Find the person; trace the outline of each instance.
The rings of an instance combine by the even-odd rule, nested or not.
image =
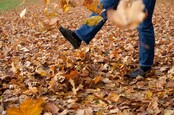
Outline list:
[[[145,77],[145,76],[151,69],[153,64],[154,58],[154,57],[155,37],[153,24],[152,22],[152,18],[156,0],[143,0],[143,1],[145,5],[145,10],[148,11],[148,15],[144,20],[137,28],[137,29],[139,33],[139,67],[131,72],[129,76],[131,78],[135,78],[139,76],[141,76]],[[106,9],[101,15],[103,17],[104,21],[99,22],[98,25],[94,26],[89,26],[85,24],[81,25],[81,27],[76,30],[72,31],[61,26],[59,29],[59,30],[64,37],[65,38],[71,43],[74,48],[75,49],[79,48],[81,44],[82,41],[86,43],[87,45],[92,40],[99,30],[100,30],[107,20],[107,9],[113,8],[115,8],[118,6],[119,2],[119,0],[100,0],[100,4],[102,4],[104,9]],[[93,13],[89,17],[98,15],[94,13]]]

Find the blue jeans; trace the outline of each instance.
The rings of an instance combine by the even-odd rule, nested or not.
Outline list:
[[[146,19],[141,23],[137,29],[139,33],[139,60],[140,66],[142,66],[147,67],[152,66],[154,58],[154,54],[155,40],[154,30],[152,22],[152,18],[155,4],[156,0],[143,0],[144,4],[145,4],[145,8],[148,12],[148,15]],[[85,24],[82,25],[79,29],[75,30],[75,34],[83,41],[87,44],[92,40],[99,30],[100,30],[107,20],[107,16],[106,11],[102,13],[102,16],[104,20],[101,21],[98,25],[94,26],[89,26]],[[100,3],[103,4],[103,8],[105,9],[109,9],[117,6],[119,2],[119,0],[100,0]],[[93,16],[98,15],[94,13],[93,12],[90,16],[90,17]]]

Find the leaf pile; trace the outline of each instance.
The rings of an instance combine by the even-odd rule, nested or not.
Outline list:
[[[54,13],[44,13],[45,5],[43,4],[37,4],[27,7],[26,14],[21,19],[19,15],[21,11],[14,11],[6,13],[0,16],[0,98],[1,102],[0,111],[3,114],[7,114],[7,109],[13,107],[19,107],[19,111],[23,111],[23,103],[28,102],[35,103],[28,99],[43,97],[44,103],[42,113],[50,115],[53,114],[67,114],[90,115],[94,114],[98,115],[107,114],[136,114],[140,113],[145,114],[173,114],[174,110],[174,84],[174,21],[173,5],[167,3],[163,4],[158,3],[156,7],[153,20],[156,34],[156,43],[154,67],[151,73],[145,78],[140,78],[132,80],[126,78],[125,76],[135,68],[138,66],[138,34],[136,30],[132,28],[122,29],[117,28],[108,21],[91,42],[89,46],[82,44],[81,48],[76,50],[72,49],[71,45],[65,40],[58,30],[59,24],[71,29],[74,30],[80,26],[90,13],[84,6],[78,6],[63,14],[62,9],[57,8],[56,11],[57,15]],[[54,8],[54,4],[50,4],[51,8]],[[41,112],[40,103],[38,107]],[[34,106],[28,106],[28,108],[32,108]]]

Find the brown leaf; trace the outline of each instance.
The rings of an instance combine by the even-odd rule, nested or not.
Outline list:
[[[92,108],[84,108],[86,109],[81,109],[77,110],[76,114],[79,115],[93,115],[93,111]]]
[[[45,110],[52,113],[53,114],[57,114],[59,110],[59,108],[53,103],[47,103],[45,106]]]
[[[120,97],[117,93],[111,92],[110,94],[109,92],[108,99],[113,102],[118,102],[118,101]]]

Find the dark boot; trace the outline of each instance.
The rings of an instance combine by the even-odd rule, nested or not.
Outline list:
[[[132,72],[131,73],[129,76],[129,78],[135,78],[139,76],[145,77],[147,73],[151,70],[151,67],[140,67],[136,69]]]
[[[78,49],[80,47],[81,43],[81,41],[76,34],[72,31],[68,29],[66,29],[61,26],[59,29],[59,30],[66,39],[73,45],[74,49]]]

